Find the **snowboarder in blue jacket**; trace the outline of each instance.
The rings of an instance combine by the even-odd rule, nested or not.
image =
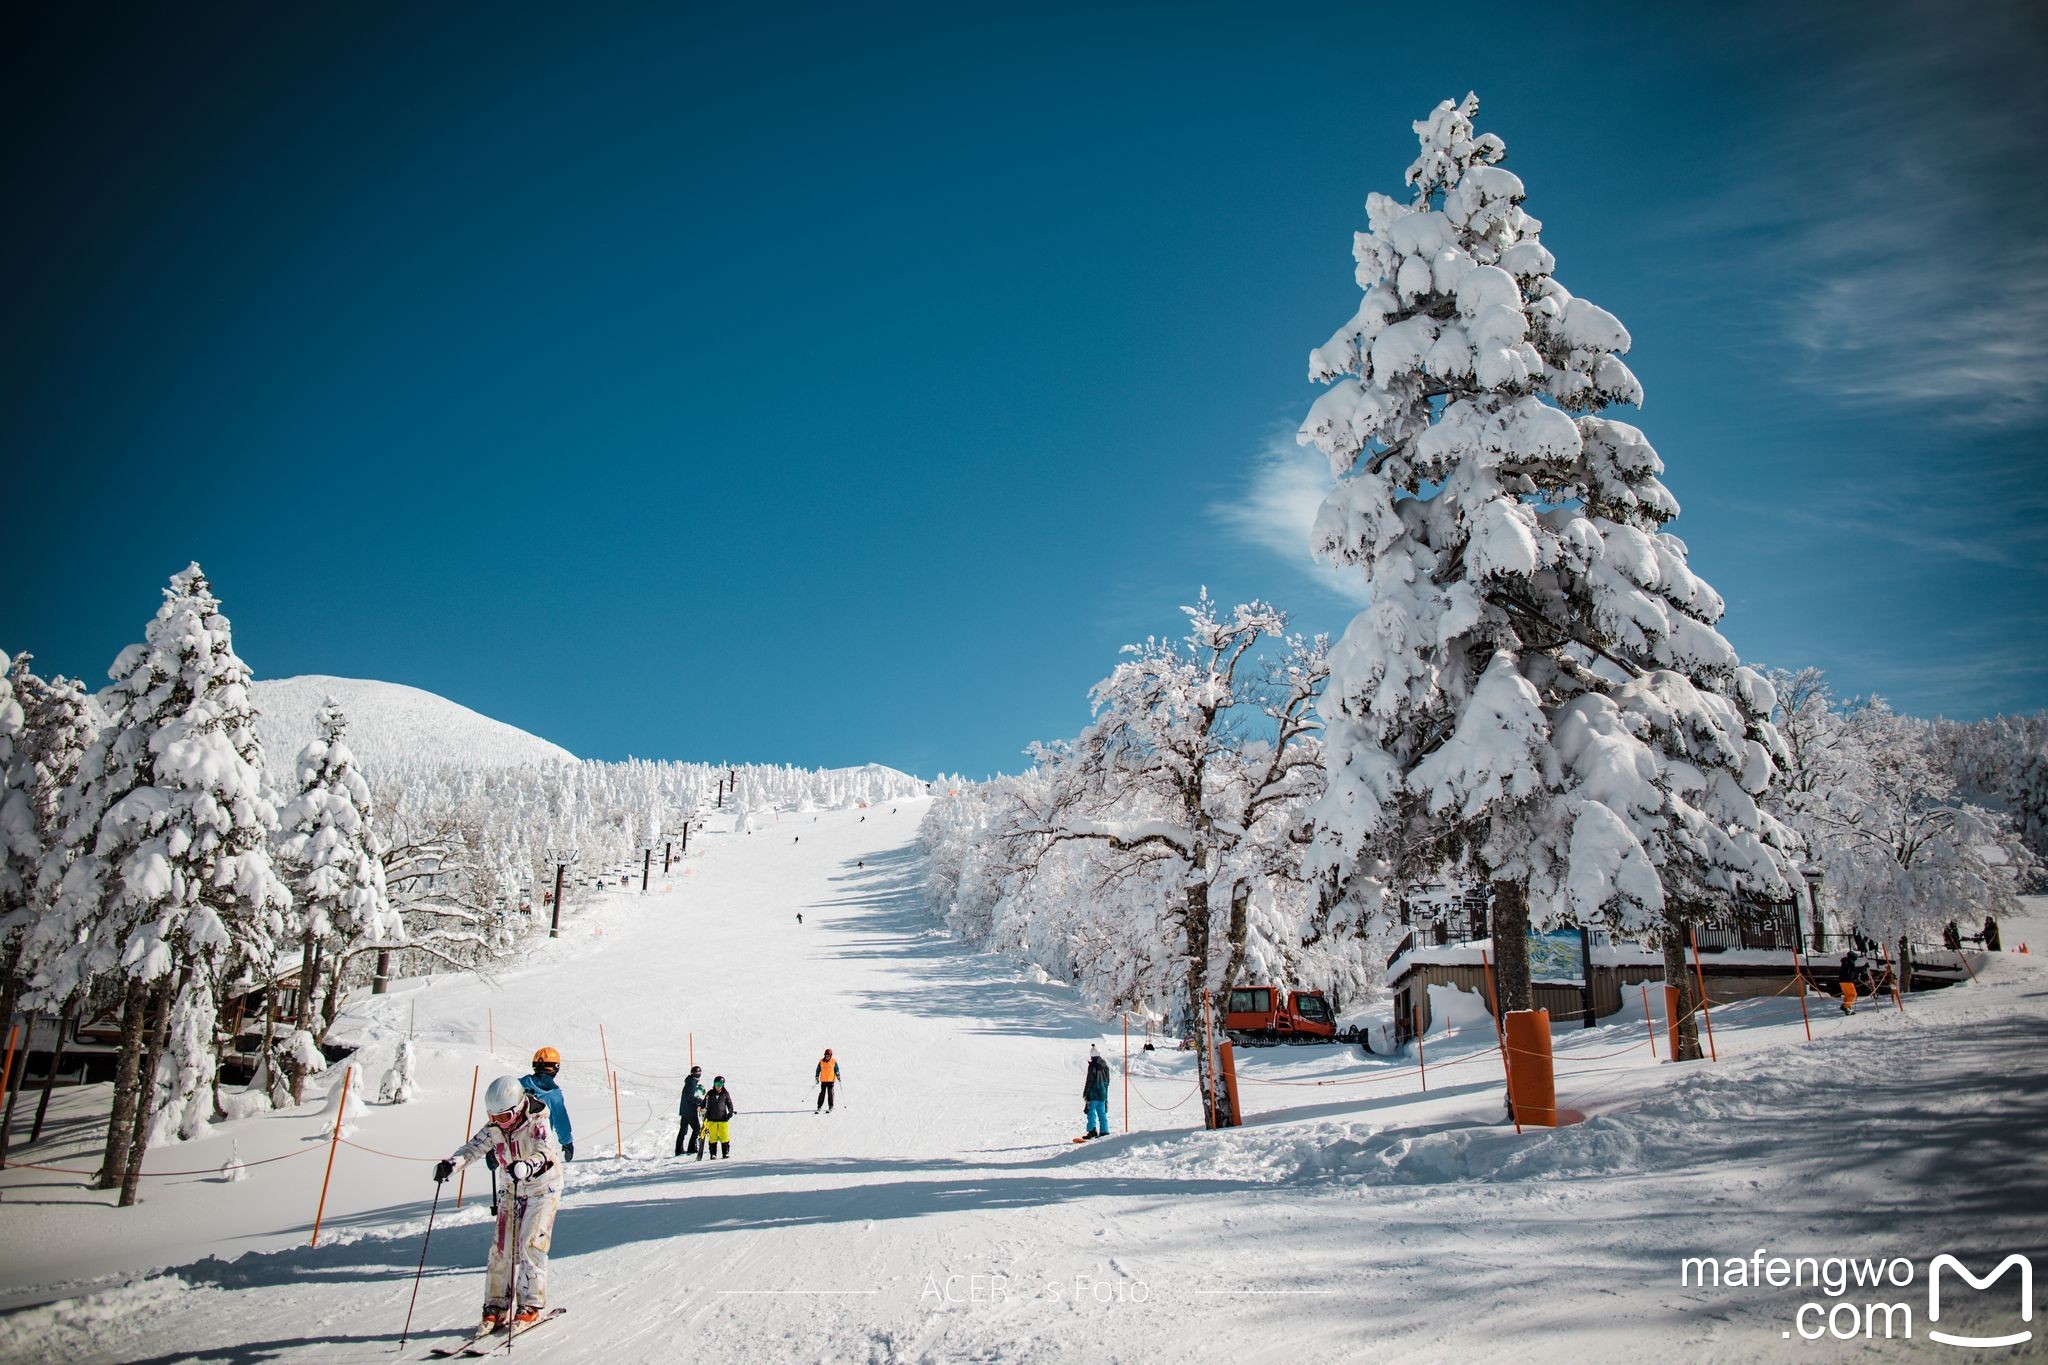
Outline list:
[[[1101,1057],[1096,1047],[1091,1046],[1083,1093],[1087,1130],[1086,1137],[1091,1138],[1109,1135],[1107,1108],[1111,1075],[1107,1062]]]

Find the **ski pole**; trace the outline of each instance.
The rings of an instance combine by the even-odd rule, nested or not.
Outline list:
[[[399,1345],[402,1351],[406,1342],[416,1303],[418,1290],[423,1273],[442,1184],[437,1181],[422,1247],[422,1252],[409,1303],[407,1316]]]
[[[518,1181],[508,1165],[508,1198],[511,1202],[510,1212],[511,1238],[508,1250],[511,1258],[510,1275],[510,1290],[506,1323],[507,1340],[506,1349],[508,1356],[512,1349],[519,1303],[519,1269],[521,1250],[519,1229],[520,1213],[519,1199],[517,1193]]]

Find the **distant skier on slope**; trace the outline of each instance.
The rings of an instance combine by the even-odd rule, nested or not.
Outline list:
[[[445,1182],[456,1169],[489,1154],[511,1180],[511,1190],[500,1203],[487,1271],[486,1296],[479,1334],[489,1334],[510,1319],[517,1326],[538,1320],[547,1300],[547,1257],[563,1186],[564,1154],[548,1124],[549,1105],[526,1091],[519,1078],[507,1075],[494,1080],[486,1092],[487,1123],[449,1157],[437,1163],[433,1173],[436,1184]],[[518,1301],[514,1302],[515,1264]]]
[[[1111,1075],[1107,1062],[1101,1057],[1097,1048],[1091,1044],[1083,1092],[1084,1110],[1087,1126],[1086,1139],[1109,1135],[1107,1108]]]
[[[702,1140],[703,1127],[701,1113],[704,1095],[701,1079],[702,1066],[692,1066],[683,1086],[679,1104],[680,1122],[674,1152],[676,1156],[696,1153]]]
[[[1859,955],[1853,946],[1843,954],[1838,971],[1838,984],[1840,988],[1843,1013],[1849,1014],[1854,1012],[1858,996],[1858,988],[1862,970]]]
[[[837,1082],[839,1078],[839,1064],[835,1059],[832,1049],[826,1048],[815,1070],[815,1078],[819,1086],[817,1106],[814,1112],[828,1111],[833,1107]]]
[[[723,1075],[714,1077],[711,1090],[706,1094],[704,1112],[704,1142],[699,1151],[699,1160],[704,1159],[707,1149],[713,1158],[730,1158],[730,1121],[737,1111]]]
[[[574,1161],[573,1129],[567,1112],[565,1095],[556,1080],[561,1067],[561,1056],[553,1046],[543,1046],[533,1055],[531,1074],[520,1079],[521,1086],[527,1093],[544,1101],[548,1107],[551,1129],[560,1144],[564,1161]]]

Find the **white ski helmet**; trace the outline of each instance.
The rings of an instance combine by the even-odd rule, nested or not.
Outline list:
[[[486,1091],[486,1113],[493,1115],[515,1111],[523,1107],[525,1091],[516,1077],[508,1075],[494,1080]]]

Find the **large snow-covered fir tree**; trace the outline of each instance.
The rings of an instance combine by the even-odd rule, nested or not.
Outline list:
[[[1526,940],[1532,896],[1542,916],[1609,917],[1633,927],[1669,923],[1669,873],[1734,893],[1784,896],[1779,854],[1763,841],[1753,798],[1769,777],[1773,739],[1756,708],[1760,683],[1715,629],[1723,603],[1687,566],[1685,545],[1661,528],[1679,512],[1644,433],[1600,411],[1642,401],[1641,385],[1622,360],[1631,339],[1616,317],[1564,289],[1498,138],[1474,131],[1474,96],[1414,124],[1422,150],[1408,172],[1409,202],[1372,194],[1354,252],[1363,299],[1353,317],[1310,357],[1311,378],[1328,384],[1299,433],[1326,453],[1337,482],[1315,522],[1316,553],[1367,575],[1371,598],[1335,648],[1324,702],[1329,789],[1314,811],[1319,859],[1336,893],[1370,901],[1394,882],[1418,880],[1453,864],[1492,886],[1502,1006],[1526,1009],[1531,999]],[[1728,819],[1742,837],[1708,839],[1699,822]]]
[[[298,934],[301,942],[300,1005],[296,1028],[303,1032],[312,1028],[317,985],[325,979],[341,982],[349,953],[395,946],[404,941],[405,928],[387,893],[381,843],[372,827],[373,806],[370,789],[344,739],[348,722],[340,707],[330,699],[317,714],[318,735],[302,749],[297,760],[298,794],[280,813],[282,832],[276,854],[294,893]],[[293,1102],[302,1100],[302,1068],[292,1070]],[[323,1009],[323,1025],[332,1015]]]
[[[252,721],[247,668],[233,651],[230,626],[196,563],[173,577],[143,642],[122,651],[101,697],[111,722],[85,754],[65,803],[66,839],[72,853],[51,912],[40,919],[38,991],[46,1000],[66,999],[88,981],[115,983],[123,993],[123,1035],[102,1185],[122,1184],[122,1203],[132,1203],[142,1152],[152,1138],[197,1135],[213,1116],[218,1004],[220,989],[238,967],[270,972],[290,896],[274,869],[269,842],[277,822]]]

